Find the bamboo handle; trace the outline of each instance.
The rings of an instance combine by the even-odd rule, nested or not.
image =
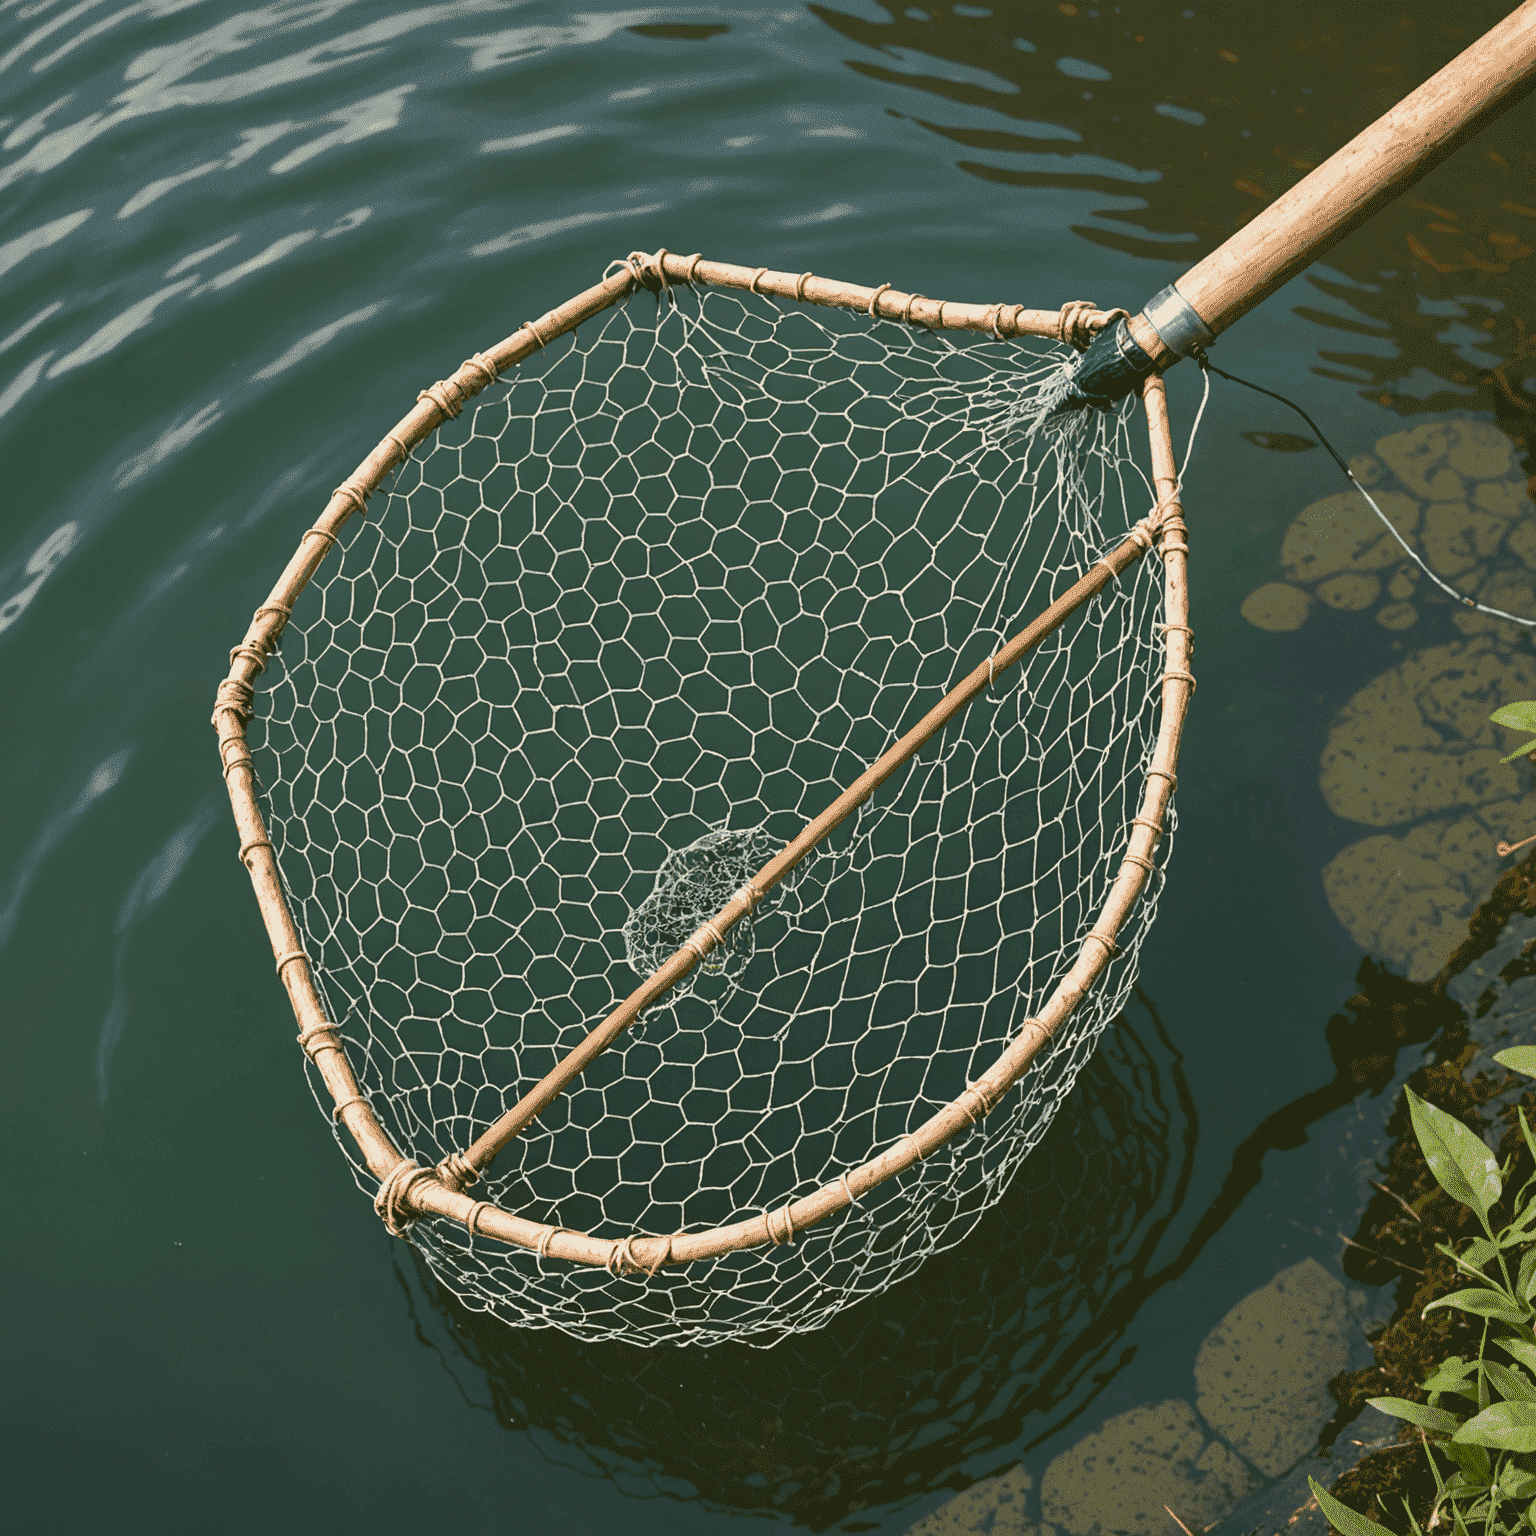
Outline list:
[[[1290,279],[1536,85],[1536,0],[1526,0],[1511,14],[1328,159],[1177,281],[1176,287],[1213,333],[1220,333]],[[1159,366],[1175,358],[1142,315],[1131,323],[1132,334]]]

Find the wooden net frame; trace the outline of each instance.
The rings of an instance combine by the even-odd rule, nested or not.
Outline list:
[[[379,1188],[374,1203],[392,1234],[421,1216],[441,1217],[518,1248],[619,1274],[647,1274],[748,1248],[782,1244],[853,1205],[861,1195],[895,1177],[986,1116],[1088,995],[1118,951],[1117,936],[1149,881],[1174,787],[1184,721],[1194,686],[1187,578],[1188,549],[1163,381],[1154,373],[1142,386],[1156,501],[1125,538],[944,697],[844,791],[527,1094],[465,1149],[426,1169],[401,1153],[362,1094],[335,1022],[328,1018],[284,888],[263,812],[247,733],[257,682],[301,595],[348,523],[388,475],[468,401],[528,356],[644,287],[683,283],[739,290],[937,329],[1052,338],[1081,347],[1123,313],[1075,300],[1058,311],[940,301],[894,290],[678,256],[663,250],[616,261],[603,281],[531,322],[430,388],[332,495],[231,654],[229,672],[218,688],[212,720],[240,841],[238,858],[247,869],[299,1030],[297,1039],[333,1101],[333,1116],[348,1131]],[[1164,562],[1162,713],[1140,800],[1114,882],[1070,969],[988,1069],[948,1105],[877,1156],[778,1210],[702,1232],[603,1238],[530,1220],[464,1193],[484,1167],[650,1006],[681,981],[831,832],[995,680],[1155,547]]]

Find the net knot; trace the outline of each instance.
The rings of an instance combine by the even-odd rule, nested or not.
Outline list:
[[[674,1239],[669,1235],[665,1239],[656,1259],[646,1270],[647,1279],[653,1278],[663,1266],[672,1260]]]
[[[1188,684],[1192,693],[1197,687],[1196,679],[1189,670],[1174,668],[1166,668],[1162,675],[1162,681],[1182,681]],[[1155,770],[1149,770],[1149,774]]]
[[[248,744],[242,735],[225,740],[221,745],[221,757],[223,764],[223,773],[227,784],[230,772],[240,768],[250,768],[254,773],[254,760]]]
[[[451,1191],[458,1192],[477,1183],[481,1176],[480,1171],[462,1153],[455,1151],[450,1153],[437,1164],[436,1173],[440,1182]]]
[[[555,1236],[560,1234],[564,1229],[551,1226],[543,1229],[535,1248],[536,1257],[541,1266],[549,1254],[550,1247]]]
[[[632,251],[627,257],[613,259],[604,270],[603,275],[605,282],[619,271],[627,271],[630,281],[637,286],[643,286],[644,270],[643,264],[649,253]],[[525,322],[529,329],[533,328]],[[535,337],[539,334],[534,330]]]
[[[330,1022],[324,1022],[306,1028],[295,1037],[312,1065],[320,1053],[329,1049],[345,1056],[339,1035],[339,1026]]]
[[[1131,819],[1129,825],[1135,826],[1140,825],[1152,832],[1154,843],[1164,835],[1164,829],[1160,820],[1138,814]]]
[[[367,1104],[368,1100],[365,1095],[359,1093],[348,1096],[336,1102],[332,1111],[333,1120],[339,1123],[345,1110],[355,1104]]]
[[[796,1232],[793,1216],[793,1201],[788,1201],[781,1211],[764,1213],[767,1235],[775,1247],[794,1243]],[[782,1218],[783,1226],[782,1235],[775,1224],[778,1218]]]
[[[391,444],[397,451],[399,455],[398,463],[403,464],[411,458],[412,448],[396,432],[390,431],[385,433],[382,441]]]
[[[805,284],[815,275],[809,271],[804,271],[799,277],[796,283],[795,294],[797,301],[804,301],[804,290]]]
[[[420,392],[417,397],[418,402],[429,401],[439,412],[444,419],[455,419],[461,414],[465,395],[458,385],[451,380],[439,380]]]
[[[477,351],[461,365],[461,371],[466,368],[473,368],[479,371],[484,379],[484,383],[481,387],[486,388],[497,381],[499,373],[493,361],[484,354]]]
[[[749,879],[738,889],[733,898],[744,906],[744,915],[750,915],[765,898],[765,893],[758,885],[755,880]]]
[[[1159,777],[1167,780],[1171,792],[1177,789],[1177,775],[1173,770],[1157,767],[1150,767],[1144,772],[1147,778]],[[1164,673],[1165,677],[1170,674]]]
[[[247,642],[243,642],[231,648],[229,655],[232,667],[238,658],[245,658],[251,662],[258,675],[266,670],[267,653],[261,646]]]
[[[1084,947],[1090,942],[1096,942],[1103,947],[1107,959],[1117,958],[1121,952],[1120,946],[1113,937],[1101,932],[1097,929],[1092,929],[1082,940]]]
[[[1119,319],[1128,318],[1128,312],[1121,308],[1101,313],[1094,301],[1072,300],[1062,306],[1058,320],[1058,336],[1062,343],[1070,345],[1077,351],[1086,351],[1096,333]]]
[[[920,301],[926,301],[926,296],[919,294],[909,294],[901,316],[903,324],[912,325],[911,313],[914,305]]]
[[[1128,542],[1134,543],[1144,553],[1150,552],[1155,547],[1156,533],[1150,519],[1141,519],[1129,529],[1126,536]]]
[[[421,1213],[411,1211],[407,1203],[410,1190],[421,1180],[433,1177],[430,1172],[409,1159],[403,1159],[385,1176],[374,1199],[374,1207],[392,1236],[404,1236],[406,1228],[416,1220]]]
[[[366,501],[371,493],[369,489],[355,480],[350,479],[333,489],[332,498],[341,497],[348,501],[359,515],[366,517],[367,513]]]
[[[527,330],[542,350],[547,346],[545,339],[533,321],[525,321],[520,325],[519,330]],[[609,270],[614,265],[622,265],[622,263],[612,263]]]
[[[769,270],[767,267],[762,267],[755,270],[748,289],[754,294],[759,294],[760,292],[758,285],[759,281],[766,275]]]
[[[872,320],[881,318],[878,308],[882,295],[892,287],[892,283],[886,282],[874,289],[870,297],[867,314]]]
[[[236,716],[242,726],[251,719],[253,708],[254,691],[249,683],[237,678],[226,678],[220,683],[216,692],[216,701],[211,723],[217,728],[219,721],[219,716],[224,713],[230,713]]]
[[[482,1213],[489,1209],[494,1209],[494,1202],[482,1200],[474,1203],[465,1219],[465,1223],[469,1238],[469,1245],[472,1250],[475,1237],[479,1235],[478,1224]]]
[[[956,1101],[956,1107],[960,1108],[965,1117],[967,1124],[974,1125],[987,1115],[993,1107],[994,1099],[990,1088],[980,1083],[969,1084]]]
[[[633,1234],[620,1241],[615,1241],[610,1248],[606,1264],[609,1273],[616,1278],[633,1273],[644,1272],[645,1267],[635,1255],[633,1246],[636,1240]]]

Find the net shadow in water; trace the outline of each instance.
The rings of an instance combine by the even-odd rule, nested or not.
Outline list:
[[[958,1469],[1028,1436],[1036,1442],[1069,1420],[1131,1356],[1115,1348],[1146,1292],[1159,1282],[1151,1260],[1182,1206],[1193,1158],[1196,1125],[1179,1058],[1150,1009],[1136,1003],[1137,1028],[1123,1015],[1107,1032],[1052,1127],[1002,1201],[958,1247],[934,1256],[914,1278],[835,1317],[826,1328],[764,1350],[739,1342],[683,1350],[582,1343],[554,1330],[514,1330],[461,1304],[412,1249],[400,1248],[400,1274],[422,1339],[437,1350],[466,1397],[511,1429],[526,1430],[550,1460],[614,1480],[633,1496],[675,1496],[734,1511],[773,1511],[818,1531],[863,1510],[969,1481]]]

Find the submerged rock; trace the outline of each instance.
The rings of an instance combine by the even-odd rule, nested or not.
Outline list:
[[[1332,910],[1356,945],[1400,969],[1411,981],[1424,981],[1436,974],[1465,935],[1467,918],[1501,871],[1494,845],[1513,829],[1522,829],[1531,815],[1512,799],[1458,817],[1433,819],[1398,835],[1381,834],[1344,847],[1323,870],[1323,885]]]
[[[1344,571],[1375,572],[1399,563],[1403,557],[1402,547],[1358,492],[1348,491],[1328,496],[1303,509],[1287,530],[1281,548],[1281,564],[1288,579],[1298,584],[1312,584]],[[1419,528],[1420,504],[1402,493],[1382,492],[1375,499],[1394,526],[1407,538]]]
[[[1015,1468],[996,1477],[983,1480],[957,1495],[910,1526],[906,1536],[1052,1536],[1049,1526],[1042,1528],[1027,1519],[1026,1498],[1034,1482],[1022,1468]]]
[[[1235,1305],[1203,1342],[1195,1364],[1198,1409],[1209,1425],[1261,1472],[1279,1477],[1310,1451],[1335,1408],[1327,1383],[1348,1366],[1352,1327],[1345,1286],[1310,1257],[1285,1270]]]
[[[1134,1408],[1113,1418],[1051,1462],[1042,1480],[1041,1500],[1044,1520],[1066,1536],[1165,1536],[1171,1525],[1165,1507],[1172,1507],[1194,1531],[1213,1521],[1258,1485],[1259,1477],[1221,1440],[1208,1438],[1187,1401],[1171,1400]]]
[[[1320,763],[1320,787],[1330,809],[1343,819],[1383,828],[1462,808],[1488,805],[1519,793],[1521,778],[1513,765],[1500,765],[1506,738],[1488,719],[1492,711],[1513,699],[1536,697],[1536,656],[1505,656],[1485,641],[1476,640],[1429,648],[1411,655],[1357,692],[1335,716]]]
[[[1241,613],[1248,622],[1261,629],[1273,632],[1284,632],[1298,630],[1305,621],[1311,606],[1311,600],[1307,593],[1296,587],[1283,583],[1269,583],[1257,589],[1243,603]]]

